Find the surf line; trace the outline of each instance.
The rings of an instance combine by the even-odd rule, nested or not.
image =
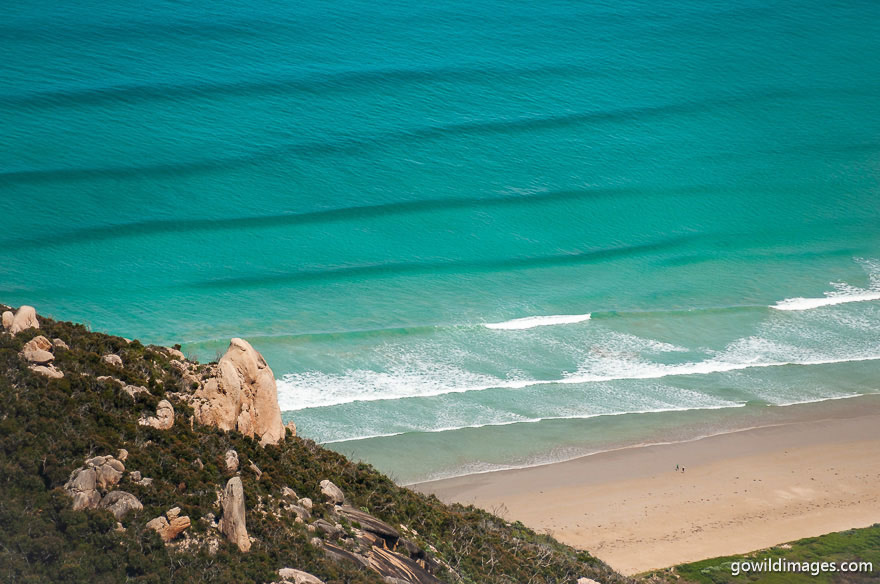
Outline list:
[[[579,315],[561,315],[533,316],[515,319],[497,323],[487,323],[483,325],[486,328],[496,330],[519,330],[528,329],[540,326],[546,326],[564,324],[572,324],[590,320],[591,314],[587,313]]]

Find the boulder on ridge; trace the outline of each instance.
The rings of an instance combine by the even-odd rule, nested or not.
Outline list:
[[[277,400],[277,390],[274,375],[263,357],[245,340],[233,337],[227,351],[193,395],[191,400],[198,423],[216,426],[224,430],[236,430],[248,436],[259,436],[262,445],[277,443],[286,435]]]

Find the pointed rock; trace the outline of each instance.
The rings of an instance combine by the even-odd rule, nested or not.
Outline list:
[[[220,529],[230,542],[236,544],[241,551],[248,552],[251,546],[246,527],[244,494],[241,478],[236,476],[230,479],[227,483],[222,502],[223,515],[220,522]]]
[[[275,444],[285,436],[277,398],[277,390],[274,375],[264,359],[246,340],[233,338],[226,353],[219,361],[214,371],[215,375],[205,380],[194,393],[192,399],[196,420],[201,423],[216,426],[224,430],[237,430],[245,435],[261,437],[261,444]]]

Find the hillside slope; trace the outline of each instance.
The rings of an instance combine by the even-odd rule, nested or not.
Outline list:
[[[604,583],[628,581],[597,559],[479,509],[450,505],[398,486],[366,464],[351,461],[308,440],[293,436],[289,428],[277,444],[261,445],[258,438],[197,423],[188,397],[196,386],[173,362],[179,352],[86,330],[84,326],[38,317],[39,326],[0,334],[0,582],[248,582],[421,583],[572,583],[585,576]],[[213,367],[187,362],[191,372]],[[283,568],[301,569],[319,581],[295,571],[277,572]],[[234,495],[239,479],[244,498]]]

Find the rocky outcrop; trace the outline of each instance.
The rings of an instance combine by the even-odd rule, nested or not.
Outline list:
[[[58,338],[54,338],[52,341],[53,346],[60,349],[69,350],[69,347],[62,339]]]
[[[96,475],[96,482],[98,487],[105,490],[119,483],[125,470],[124,464],[119,460],[111,456],[97,456],[85,461],[86,468],[94,468]]]
[[[413,560],[402,555],[383,548],[373,546],[369,555],[369,567],[388,580],[394,579],[411,584],[445,584],[440,580],[433,576]]]
[[[337,512],[351,522],[360,524],[361,528],[378,536],[385,542],[384,545],[393,550],[400,538],[400,533],[390,525],[365,512],[350,506],[337,507]]]
[[[163,400],[158,403],[156,416],[141,416],[138,421],[140,425],[152,427],[161,430],[166,430],[171,428],[174,423],[174,410],[172,405],[168,400]]]
[[[45,336],[39,335],[29,341],[22,347],[21,356],[25,358],[31,365],[28,367],[35,372],[53,378],[63,378],[63,373],[51,364],[55,357],[51,351],[54,349],[54,345]]]
[[[90,508],[96,508],[101,500],[101,496],[97,489],[96,476],[96,472],[94,468],[78,468],[72,472],[68,481],[64,486],[64,490],[73,498],[73,509],[78,510]]]
[[[154,518],[147,523],[146,527],[152,529],[158,533],[164,542],[169,542],[176,538],[185,530],[191,526],[191,521],[189,517],[179,515],[181,511],[179,507],[175,507],[167,511],[165,515]]]
[[[109,509],[113,514],[117,520],[121,520],[125,515],[131,511],[139,511],[143,509],[141,502],[132,494],[124,491],[117,490],[109,493],[100,501],[99,507]]]
[[[245,552],[249,551],[251,545],[246,528],[244,493],[241,478],[236,476],[230,479],[227,483],[222,502],[223,515],[220,522],[220,529],[230,542],[236,544],[241,551]]]
[[[226,353],[199,386],[191,398],[196,420],[203,424],[213,425],[225,430],[236,430],[248,436],[259,436],[262,444],[275,444],[283,438],[285,432],[281,418],[274,375],[264,359],[248,342],[238,338],[233,338]]]
[[[577,579],[577,584],[599,584],[598,582],[592,579],[584,577]]]
[[[289,568],[283,568],[278,571],[281,581],[279,584],[324,584],[323,581],[308,573],[300,570]]]
[[[4,312],[2,316],[2,324],[4,329],[8,332],[13,335],[30,328],[40,328],[35,309],[31,306],[22,305],[14,315],[8,311]]]
[[[296,437],[297,435],[297,429],[295,424],[294,421],[290,420],[285,424],[285,428],[289,429],[291,432],[291,436]]]
[[[329,480],[325,479],[320,482],[320,488],[322,493],[328,500],[330,502],[335,505],[339,505],[343,504],[345,497],[343,491],[337,486]]]

